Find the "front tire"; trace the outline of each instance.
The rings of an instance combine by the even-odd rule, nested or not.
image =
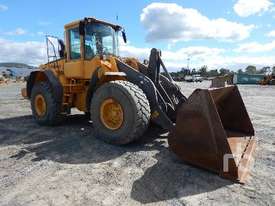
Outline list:
[[[111,81],[103,85],[97,90],[93,96],[91,103],[91,117],[93,124],[96,137],[108,143],[120,145],[129,143],[137,139],[145,132],[148,127],[150,119],[150,107],[149,102],[146,96],[140,88],[136,85],[126,81]]]
[[[49,83],[47,82],[37,82],[33,87],[31,94],[31,103],[32,113],[37,123],[41,125],[51,126],[59,124],[62,118],[60,112],[60,106],[57,102],[53,95],[51,87]]]

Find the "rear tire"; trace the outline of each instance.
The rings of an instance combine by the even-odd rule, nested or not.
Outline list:
[[[51,126],[56,125],[60,123],[62,119],[62,117],[60,113],[60,106],[57,102],[52,93],[51,85],[47,82],[37,82],[33,87],[31,94],[31,105],[32,113],[37,123],[41,125]],[[41,102],[43,102],[44,106],[41,106],[40,110],[37,102],[38,102],[37,98],[39,97]]]
[[[136,85],[126,81],[113,81],[106,83],[96,90],[91,102],[91,117],[93,124],[96,137],[108,143],[120,145],[129,143],[137,139],[145,132],[148,127],[150,119],[150,107],[149,102],[146,96],[140,88]],[[119,105],[123,112],[123,120],[119,128],[112,129],[107,127],[105,122],[103,122],[102,117],[102,105],[104,105],[110,98]],[[116,113],[114,117],[121,116]]]

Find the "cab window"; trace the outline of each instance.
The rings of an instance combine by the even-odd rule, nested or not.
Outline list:
[[[86,25],[85,30],[84,44],[85,46],[84,51],[85,49],[85,59],[90,59],[97,55],[116,55],[118,54],[117,45],[116,39],[117,33],[112,27],[99,23],[91,23]]]
[[[96,39],[95,35],[86,33],[85,38],[85,59],[90,59],[94,57],[97,49],[96,48]]]
[[[71,60],[80,59],[81,55],[81,49],[80,38],[79,29],[77,28],[75,28],[70,30],[69,29],[70,46],[70,58]]]

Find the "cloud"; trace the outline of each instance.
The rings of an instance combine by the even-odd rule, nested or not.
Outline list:
[[[2,12],[8,10],[8,7],[5,5],[0,4],[0,12]]]
[[[161,40],[175,41],[197,39],[208,39],[231,40],[242,40],[249,37],[251,31],[254,27],[254,25],[246,25],[234,22],[229,21],[223,18],[211,19],[203,15],[198,11],[194,9],[189,8],[185,8],[173,3],[153,3],[145,7],[141,13],[140,20],[143,25],[147,31],[146,40],[150,42]]]
[[[275,37],[275,30],[273,30],[269,32],[266,36],[271,37]]]
[[[194,67],[198,67],[206,63],[209,58],[213,58],[213,59],[217,56],[221,55],[224,51],[223,49],[217,48],[213,48],[201,46],[192,46],[190,47],[182,48],[178,50],[174,51],[166,50],[162,50],[162,58],[164,61],[166,66],[172,71],[178,70],[183,67],[187,66],[187,58],[190,58],[192,63]],[[125,44],[120,46],[120,55],[123,57],[134,57],[142,61],[145,59],[149,59],[150,52],[151,48],[140,48],[129,44],[125,45]]]
[[[266,52],[271,51],[275,49],[275,39],[274,41],[264,44],[263,44],[256,42],[245,43],[240,45],[237,49],[234,50],[237,52],[246,52],[251,53],[262,52]]]
[[[243,17],[247,17],[251,15],[258,14],[260,14],[270,9],[272,9],[271,8],[273,4],[270,0],[238,0],[234,6],[233,8],[236,13],[240,16]]]
[[[166,50],[162,50],[162,58],[169,71],[178,71],[183,67],[187,67],[187,58],[190,58],[190,68],[199,68],[204,65],[208,65],[208,69],[213,69],[228,68],[236,71],[241,68],[242,70],[249,65],[254,65],[260,68],[264,66],[271,66],[275,64],[275,60],[274,56],[258,56],[242,55],[238,54],[234,56],[228,55],[228,51],[224,49],[218,48],[214,48],[202,46],[190,46],[174,51]],[[125,45],[125,44],[121,46],[120,52],[121,56],[126,57],[133,57],[138,58],[141,62],[145,59],[149,60],[150,48],[144,48],[136,47],[132,45]]]
[[[10,31],[3,33],[6,35],[12,35],[10,36],[15,35],[23,35],[27,33],[27,31],[19,27],[20,28],[16,28],[14,31]]]
[[[259,56],[255,57],[247,55],[228,56],[228,52],[224,49],[201,46],[190,46],[173,51],[169,50],[162,50],[162,58],[169,71],[176,71],[187,65],[187,58],[190,58],[190,68],[199,68],[203,65],[208,65],[209,69],[229,68],[235,70],[240,68],[244,68],[248,65],[255,65],[259,67],[264,66],[271,66],[275,64],[275,60],[274,56]],[[46,53],[46,47],[44,42],[33,41],[19,42],[4,39],[0,39],[0,62],[19,62],[34,65],[38,65],[47,62]],[[122,44],[120,51],[122,57],[135,57],[142,61],[145,59],[149,59],[150,48],[135,47],[134,45],[128,44]]]
[[[245,69],[247,66],[252,65],[256,66],[257,68],[261,68],[265,66],[273,66],[275,65],[275,61],[274,56],[253,56],[242,55],[238,56],[233,56],[235,57],[229,56],[219,56],[215,59],[210,59],[206,65],[210,65],[214,68],[218,69],[223,67],[232,69],[232,70],[236,71],[239,69]]]
[[[12,41],[4,39],[0,39],[0,62],[17,62],[24,63],[32,65],[38,65],[46,61],[46,52],[45,43],[41,42],[33,41],[20,42]]]

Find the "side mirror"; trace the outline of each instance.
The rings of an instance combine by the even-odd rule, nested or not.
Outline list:
[[[125,31],[126,30],[122,30],[122,35],[124,43],[127,43],[127,39]]]

